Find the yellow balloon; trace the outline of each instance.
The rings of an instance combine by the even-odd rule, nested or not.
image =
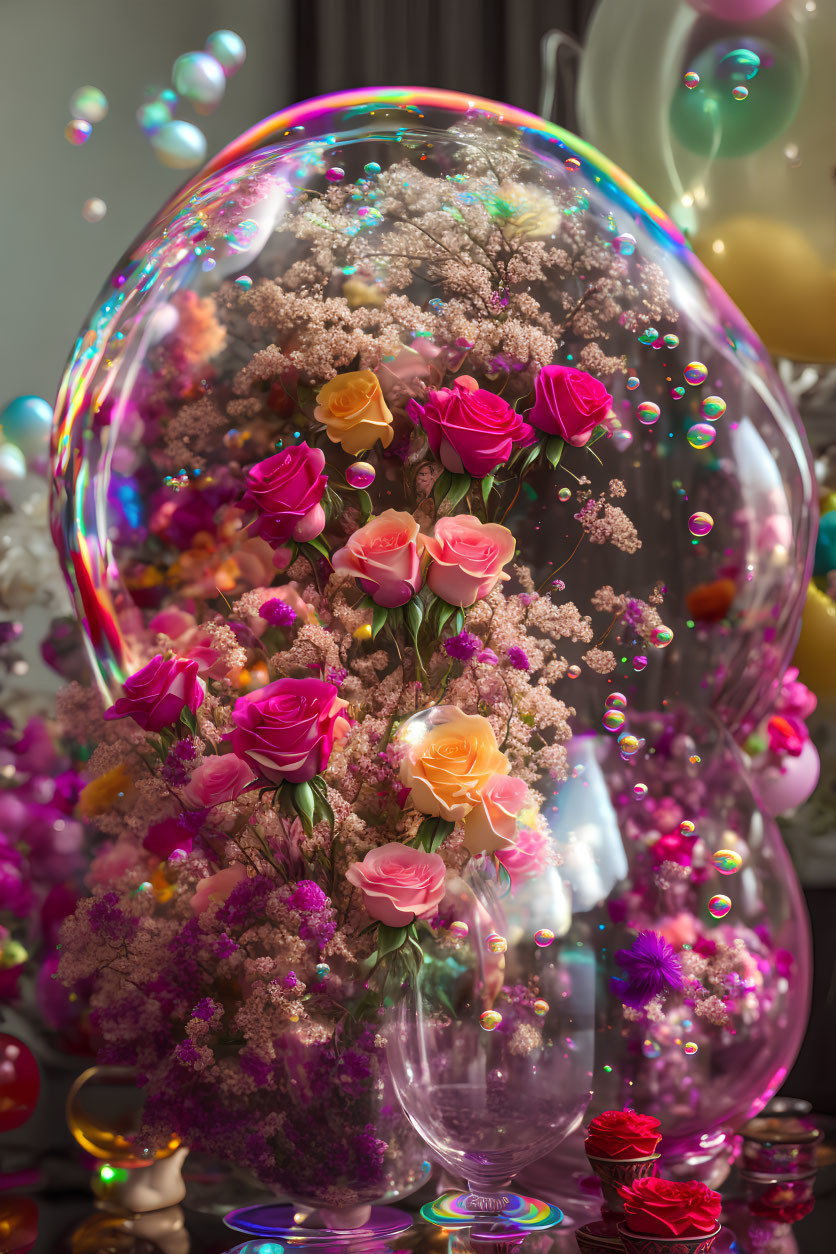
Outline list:
[[[809,586],[803,615],[801,632],[793,661],[799,667],[799,678],[821,699],[836,699],[836,666],[833,661],[836,656],[836,605],[829,595],[812,583]]]
[[[836,359],[836,271],[827,267],[801,231],[787,223],[756,214],[741,214],[712,223],[709,230],[693,238],[694,249],[748,318],[771,352],[795,359],[824,362]]]

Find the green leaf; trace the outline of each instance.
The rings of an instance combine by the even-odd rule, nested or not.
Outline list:
[[[437,629],[439,634],[448,620],[456,611],[455,607],[439,599],[439,608],[437,611]]]
[[[536,461],[543,449],[542,442],[538,442],[526,451],[520,464],[518,471],[519,474],[522,474]]]
[[[552,436],[546,441],[545,448],[545,454],[552,467],[556,467],[559,463],[565,446],[565,442],[560,436]]]
[[[306,542],[303,547],[311,548],[330,561],[330,551],[325,541],[320,536]]]
[[[480,485],[483,503],[487,506],[489,496],[493,488],[495,479],[495,474],[492,473],[482,478]]]
[[[608,430],[606,426],[602,424],[597,424],[593,430],[590,438],[585,447],[588,448],[606,435]]]
[[[465,616],[462,608],[458,608],[455,613],[452,623],[452,630],[454,635],[458,635],[464,629]]]
[[[416,838],[420,846],[430,853],[434,853],[452,832],[455,826],[454,822],[438,817],[427,817],[422,822],[417,833]]]
[[[422,600],[416,596],[407,604],[404,611],[407,625],[409,631],[414,640],[416,640],[422,624],[424,615],[424,606]]]
[[[357,494],[358,502],[360,506],[362,523],[365,523],[371,516],[373,508],[372,499],[368,492],[364,490],[360,490]]]
[[[470,489],[472,482],[470,474],[453,474],[451,485],[446,495],[445,499],[451,510],[465,497]]]
[[[433,489],[433,498],[437,510],[449,491],[452,484],[453,477],[449,471],[444,470],[435,483]]]
[[[378,928],[378,944],[377,948],[378,962],[387,955],[401,949],[407,941],[408,927],[395,927],[387,925],[381,923]]]
[[[390,611],[385,607],[375,605],[373,613],[372,634],[372,639],[375,639],[386,623]]]
[[[293,805],[307,830],[312,828],[316,807],[316,797],[309,783],[301,783],[292,786]]]

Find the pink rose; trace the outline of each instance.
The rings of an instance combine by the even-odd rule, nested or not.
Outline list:
[[[419,525],[409,513],[388,509],[352,534],[345,545],[333,555],[333,566],[335,570],[350,574],[356,578],[364,592],[378,605],[391,608],[406,604],[421,586],[420,561],[418,550]]]
[[[426,576],[427,585],[437,596],[453,605],[468,607],[486,596],[499,581],[510,579],[502,569],[514,556],[515,542],[510,530],[499,524],[485,524],[472,515],[459,515],[440,519],[435,525],[433,536],[422,536],[423,547],[431,560]]]
[[[784,674],[778,699],[778,712],[794,716],[802,720],[807,718],[816,710],[817,700],[815,695],[805,684],[798,680],[798,667],[790,667]]]
[[[430,854],[397,842],[393,842],[369,851],[361,862],[354,862],[347,870],[346,879],[361,890],[365,909],[371,917],[388,926],[398,927],[410,924],[414,918],[421,918],[434,913],[444,894],[445,864],[439,854]]]
[[[198,677],[198,662],[178,657],[166,658],[157,654],[150,662],[125,681],[122,696],[103,713],[106,719],[130,717],[146,731],[157,732],[176,723],[185,708],[196,712],[205,697],[205,686]]]
[[[233,753],[221,756],[209,755],[196,767],[182,793],[183,799],[188,806],[196,808],[208,808],[235,799],[256,777],[248,764]]]
[[[236,863],[231,866],[213,874],[199,881],[191,901],[192,910],[196,915],[202,913],[212,905],[224,902],[238,884],[247,878],[247,870],[242,864]]]
[[[776,714],[769,718],[767,724],[767,733],[769,749],[772,753],[780,755],[787,754],[796,757],[800,755],[809,737],[809,733],[803,721],[792,715]]]
[[[518,777],[496,774],[489,779],[480,793],[479,803],[464,818],[464,843],[470,854],[491,853],[514,845],[516,833],[516,817],[524,802],[527,790],[525,782]]]
[[[551,844],[549,838],[538,830],[524,827],[518,831],[514,845],[496,850],[496,858],[505,868],[511,879],[512,883],[541,874],[551,862]]]
[[[425,431],[432,452],[448,470],[454,473],[467,473],[478,478],[488,475],[509,459],[515,443],[530,443],[534,436],[532,429],[500,396],[488,390],[480,388],[469,377],[454,380],[454,387],[429,391],[423,405],[414,399],[409,402],[406,413]]]
[[[535,382],[535,404],[527,416],[532,424],[548,435],[561,437],[569,443],[580,447],[587,443],[595,426],[605,423],[614,400],[600,380],[583,371],[568,366],[552,365],[542,368]]]
[[[177,849],[185,855],[190,853],[193,846],[194,834],[181,817],[167,817],[150,827],[143,841],[143,847],[159,859],[167,860]]]
[[[247,473],[247,491],[242,501],[242,506],[256,509],[260,516],[255,528],[258,534],[272,545],[279,545],[291,539],[301,542],[312,540],[321,533],[325,525],[325,517],[321,502],[328,478],[323,472],[326,458],[321,450],[310,447],[304,442],[290,446],[250,468]]]
[[[174,607],[170,607],[159,612],[148,622],[148,630],[155,635],[161,634],[167,637],[173,642],[197,628],[197,621],[193,613]]]
[[[138,850],[128,837],[121,837],[114,843],[104,845],[96,854],[85,877],[85,882],[89,888],[96,885],[112,885],[124,875],[137,867],[139,860]]]
[[[307,782],[327,767],[335,740],[344,738],[350,724],[341,714],[347,703],[339,698],[336,687],[317,679],[282,678],[237,699],[232,712],[234,728],[228,735],[236,755],[250,765],[259,777],[275,783],[285,780],[291,783]]]
[[[180,656],[198,662],[198,674],[203,678],[223,678],[229,670],[209,631],[203,626],[199,626],[193,614],[176,608],[168,608],[155,615],[149,622],[148,627],[151,632],[164,635],[174,644]],[[216,622],[223,621],[217,615]]]

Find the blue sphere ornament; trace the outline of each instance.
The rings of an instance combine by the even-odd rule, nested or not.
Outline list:
[[[226,80],[224,69],[214,57],[204,52],[190,52],[178,57],[174,64],[172,72],[172,81],[176,92],[197,107],[207,111],[217,106],[222,98],[225,90]]]
[[[151,144],[160,161],[165,165],[177,169],[189,169],[201,163],[206,155],[206,140],[199,128],[192,124],[181,120],[176,120],[165,123],[153,132],[150,137]]]
[[[46,456],[48,452],[53,413],[52,406],[43,398],[32,395],[22,395],[13,399],[0,414],[0,431],[7,442],[18,447],[27,459],[39,456]]]
[[[222,29],[211,33],[206,42],[205,51],[213,57],[222,67],[226,75],[230,76],[242,66],[246,58],[246,47],[242,38],[232,30]]]

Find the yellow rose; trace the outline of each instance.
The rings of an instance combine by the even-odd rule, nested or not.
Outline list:
[[[484,717],[466,715],[459,710],[454,718],[429,730],[421,740],[409,749],[401,764],[400,775],[403,784],[411,790],[413,803],[422,814],[459,822],[480,802],[482,790],[494,776],[507,774],[510,768],[507,757],[499,750],[491,724]]]
[[[342,287],[342,294],[350,308],[367,307],[379,307],[385,302],[386,294],[382,286],[374,282],[369,282],[356,275],[345,280]]]
[[[340,374],[323,386],[317,396],[318,403],[313,416],[324,425],[330,442],[341,444],[343,450],[353,456],[370,449],[379,438],[384,447],[388,447],[393,438],[392,415],[385,403],[378,378],[371,369]]]

